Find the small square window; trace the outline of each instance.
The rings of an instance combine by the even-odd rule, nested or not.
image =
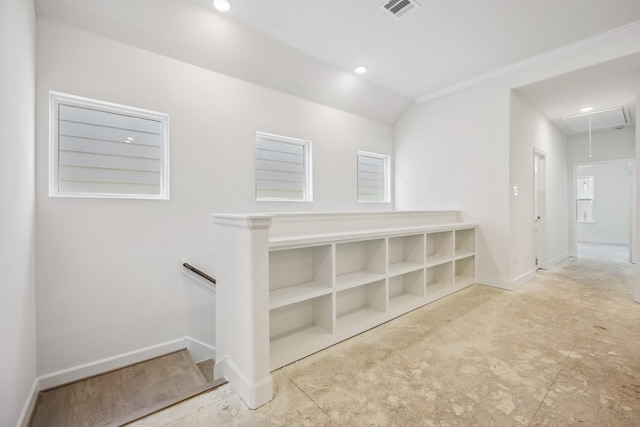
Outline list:
[[[100,101],[52,92],[50,96],[51,115],[49,196],[114,198],[169,199],[169,178],[168,115]]]
[[[390,175],[389,170],[389,156],[361,151],[357,153],[358,187],[357,189],[359,202],[389,202]]]
[[[256,137],[256,198],[260,201],[312,201],[311,171],[311,142],[303,140],[257,132]]]

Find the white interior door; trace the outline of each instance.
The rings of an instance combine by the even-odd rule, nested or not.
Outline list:
[[[547,248],[547,232],[546,227],[547,223],[546,216],[546,188],[545,167],[546,155],[542,150],[535,149],[534,154],[534,226],[535,261],[536,268],[544,269],[548,268]]]

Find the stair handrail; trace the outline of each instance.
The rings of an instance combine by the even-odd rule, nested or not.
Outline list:
[[[216,279],[206,273],[195,267],[186,262],[185,262],[181,265],[187,269],[191,271],[214,284],[217,284]]]

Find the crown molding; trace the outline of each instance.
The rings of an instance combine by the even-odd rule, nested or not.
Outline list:
[[[453,93],[472,86],[528,68],[548,62],[605,44],[610,43],[635,32],[640,32],[640,20],[631,23],[582,40],[550,51],[493,71],[478,76],[443,88],[414,99],[415,103],[421,103],[449,94]]]

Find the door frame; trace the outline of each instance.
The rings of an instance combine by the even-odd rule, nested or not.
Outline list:
[[[546,163],[547,153],[534,146],[533,159],[533,225],[534,262],[536,269],[549,269],[548,259],[547,224],[547,194]]]
[[[636,259],[635,223],[636,213],[635,191],[636,163],[635,158],[622,158],[620,159],[601,160],[595,161],[574,163],[572,167],[571,193],[571,198],[570,202],[571,206],[570,212],[571,232],[571,256],[577,259],[577,239],[576,202],[577,196],[576,181],[578,178],[578,167],[599,164],[622,163],[626,162],[630,165],[629,190],[629,223],[630,221],[629,261],[635,265]]]

